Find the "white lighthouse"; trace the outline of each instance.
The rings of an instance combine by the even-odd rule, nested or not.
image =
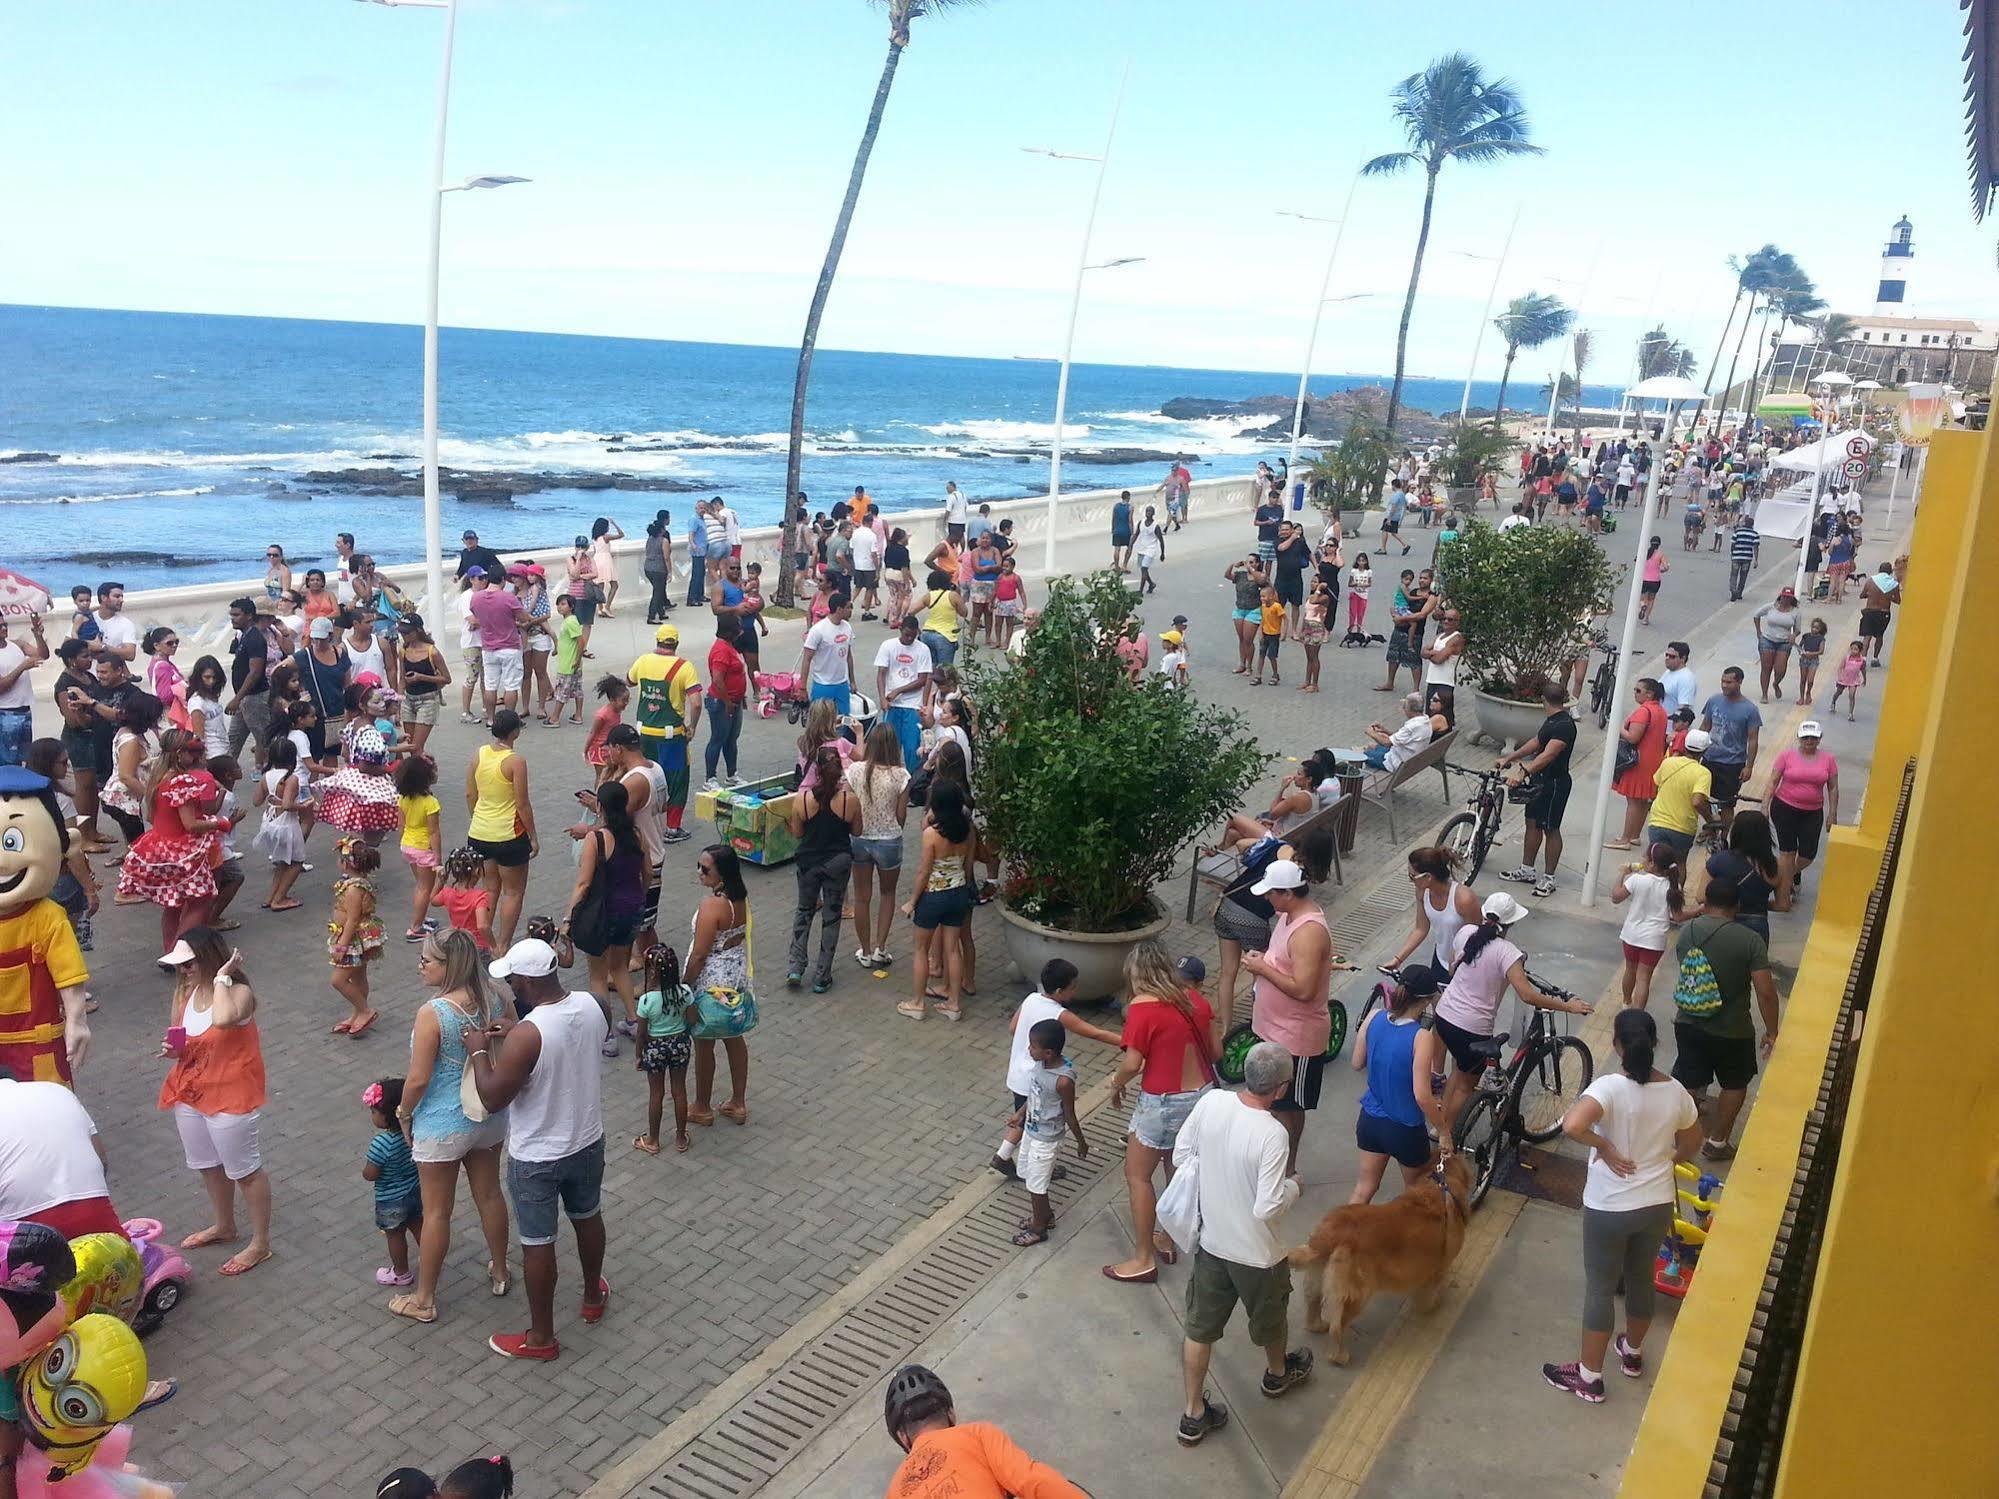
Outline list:
[[[1909,266],[1913,256],[1911,224],[1905,214],[1893,227],[1883,253],[1874,312],[1878,316],[1906,315],[1904,307]]]

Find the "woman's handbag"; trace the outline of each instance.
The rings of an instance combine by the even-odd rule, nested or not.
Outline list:
[[[1620,737],[1614,759],[1614,775],[1621,777],[1636,767],[1639,762],[1639,750],[1637,745]]]
[[[756,1027],[759,1017],[753,988],[754,963],[751,945],[753,938],[753,916],[746,907],[744,941],[747,983],[741,988],[703,987],[695,997],[697,1020],[691,1036],[696,1040],[723,1040],[744,1036]]]
[[[611,920],[608,908],[608,868],[610,849],[607,843],[599,846],[599,854],[589,887],[572,908],[569,917],[569,934],[574,945],[580,950],[594,955],[603,953],[609,944]],[[591,833],[592,838],[597,837],[602,830]]]
[[[489,1113],[478,1091],[474,1069],[468,1057],[462,1069],[459,1090],[459,1108],[464,1117],[473,1124],[481,1123],[489,1117]]]
[[[909,780],[907,788],[907,798],[910,805],[919,807],[926,806],[932,782],[932,773],[929,767],[923,766]]]

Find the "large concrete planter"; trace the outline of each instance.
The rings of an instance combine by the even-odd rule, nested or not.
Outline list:
[[[1148,902],[1154,917],[1143,926],[1115,933],[1078,933],[1042,925],[1010,909],[1003,901],[998,904],[1005,947],[1026,983],[1037,984],[1042,967],[1052,958],[1064,958],[1078,969],[1077,995],[1085,1001],[1123,993],[1123,966],[1128,952],[1142,941],[1162,936],[1172,920],[1155,899]]]
[[[1538,702],[1521,702],[1475,689],[1476,712],[1481,732],[1511,748],[1534,736],[1547,715],[1546,707]]]

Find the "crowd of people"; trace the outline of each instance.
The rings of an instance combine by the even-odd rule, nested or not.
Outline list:
[[[0,641],[0,758],[48,779],[67,844],[50,892],[86,952],[102,896],[157,908],[160,963],[173,974],[161,1095],[214,1214],[182,1247],[231,1246],[220,1273],[244,1275],[271,1256],[272,1189],[258,1137],[267,1096],[251,967],[230,935],[253,855],[269,867],[259,922],[304,908],[300,882],[325,863],[330,1032],[355,1040],[381,1021],[369,978],[395,939],[380,875],[389,835],[410,877],[404,930],[428,993],[414,1012],[408,1066],[363,1090],[372,1133],[366,1154],[391,1315],[434,1323],[460,1169],[477,1210],[492,1297],[508,1296],[517,1239],[528,1325],[488,1339],[504,1357],[553,1361],[559,1219],[571,1221],[588,1323],[609,1311],[603,1200],[608,1101],[600,1061],[630,1047],[646,1096],[635,1152],[679,1151],[718,1119],[745,1126],[756,1003],[750,898],[738,849],[716,840],[690,860],[700,899],[679,953],[657,929],[672,847],[693,838],[688,806],[703,717],[704,793],[733,790],[746,723],[801,708],[789,831],[797,844],[787,987],[834,989],[850,920],[857,966],[884,974],[898,909],[914,929],[905,1017],[961,1019],[978,972],[969,915],[993,893],[972,795],[975,711],[958,671],[962,651],[1017,652],[1035,621],[1008,522],[952,491],[936,540],[917,544],[860,488],[821,515],[799,502],[785,542],[809,600],[796,670],[765,670],[766,582],[721,499],[696,504],[678,567],[671,514],[647,525],[641,561],[653,647],[631,661],[593,667],[592,631],[617,608],[617,522],[603,517],[576,541],[558,582],[533,560],[506,561],[467,530],[438,631],[342,532],[332,566],[298,574],[274,544],[263,588],[230,603],[231,649],[181,665],[174,631],[134,625],[117,582],[79,591],[63,640]],[[1315,543],[1286,507],[1286,475],[1260,479],[1252,550],[1226,567],[1239,675],[1278,686],[1286,646],[1301,649],[1300,692],[1318,692],[1321,647],[1344,621],[1343,647],[1387,647],[1384,692],[1404,691],[1399,725],[1374,725],[1360,749],[1311,755],[1261,814],[1231,821],[1242,872],[1217,903],[1220,983],[1210,998],[1203,964],[1148,941],[1131,952],[1122,1027],[1099,1028],[1071,1011],[1075,970],[1053,961],[1012,1016],[1007,1119],[992,1163],[1029,1194],[1016,1245],[1046,1242],[1060,1139],[1087,1150],[1067,1048],[1076,1039],[1118,1048],[1114,1087],[1136,1098],[1124,1169],[1136,1245],[1105,1277],[1140,1284],[1192,1253],[1181,1441],[1192,1446],[1227,1420],[1204,1390],[1208,1356],[1238,1302],[1266,1359],[1263,1393],[1280,1396],[1310,1376],[1311,1353],[1287,1346],[1288,1272],[1273,1227],[1297,1194],[1297,1149],[1323,1089],[1331,976],[1346,967],[1312,888],[1326,878],[1331,834],[1313,819],[1338,801],[1352,761],[1389,773],[1455,726],[1465,623],[1451,600],[1446,551],[1460,517],[1433,502],[1435,453],[1397,463],[1376,549],[1389,556],[1411,511],[1437,536],[1429,567],[1401,570],[1381,634],[1369,633],[1375,559],[1333,519]],[[1571,1114],[1570,1134],[1593,1148],[1584,1352],[1549,1380],[1600,1400],[1611,1273],[1652,1233],[1659,1151],[1725,1160],[1748,1083],[1778,1028],[1767,950],[1769,913],[1788,911],[1839,805],[1838,770],[1815,719],[1773,760],[1768,813],[1735,808],[1762,755],[1762,716],[1734,666],[1701,698],[1685,641],[1673,641],[1618,732],[1624,927],[1620,1063]],[[1353,1065],[1365,1072],[1355,1203],[1372,1200],[1392,1163],[1414,1184],[1467,1101],[1506,995],[1543,1008],[1587,1009],[1533,988],[1514,931],[1528,910],[1506,893],[1474,894],[1444,849],[1409,854],[1416,923],[1393,960],[1394,997],[1354,1038]],[[1713,505],[1742,589],[1755,558],[1756,447],[1618,441],[1528,448],[1509,525],[1605,526],[1660,461],[1667,481]],[[1523,856],[1500,877],[1553,893],[1577,736],[1568,683],[1550,683],[1542,728],[1502,758],[1527,780]],[[568,723],[578,735],[574,880],[559,911],[530,913],[526,878],[543,845],[522,737]],[[1839,510],[1822,532],[1832,607],[1858,572],[1862,623],[1834,678],[1850,714],[1898,597],[1900,568],[1859,565],[1859,515]],[[1755,612],[1761,701],[1783,700],[1794,653],[1799,704],[1813,704],[1828,630],[1787,588]],[[1188,509],[1187,470],[1176,465],[1150,502],[1113,506],[1110,562],[1149,594]],[[1677,1021],[1672,1078],[1652,1069],[1651,977],[1668,945],[1712,979],[1717,1002]],[[1115,645],[1128,670],[1191,689],[1190,619],[1177,615],[1152,650],[1137,624]],[[484,732],[462,770],[461,836],[431,738],[455,686],[459,720]],[[1257,1036],[1241,1093],[1217,1089],[1215,1062],[1245,974]],[[1176,1243],[1156,1181],[1199,1159],[1199,1235]],[[497,1494],[498,1465],[436,1485],[413,1469],[384,1481],[383,1494]],[[52,653],[57,733],[36,738],[22,683]],[[1628,1286],[1619,1356],[1634,1373],[1650,1307]],[[930,1421],[889,1422],[912,1454],[951,1421],[932,1390]],[[87,996],[61,1029],[64,1080],[88,1046]],[[1720,827],[1697,900],[1687,877],[1697,833]],[[1669,565],[1655,542],[1642,579],[1649,606]],[[884,624],[869,674],[857,622]],[[718,1045],[729,1066],[727,1095],[715,1098]]]

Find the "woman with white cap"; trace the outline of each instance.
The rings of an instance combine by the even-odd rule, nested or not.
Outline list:
[[[1529,913],[1510,893],[1496,892],[1482,902],[1480,924],[1462,927],[1453,940],[1454,960],[1450,979],[1435,1008],[1435,1029],[1455,1065],[1446,1089],[1440,1138],[1447,1140],[1488,1059],[1473,1048],[1494,1035],[1501,1002],[1509,988],[1528,1006],[1586,1015],[1593,1007],[1583,1001],[1559,999],[1539,992],[1526,976],[1524,951],[1508,939],[1508,931]]]
[[[1803,871],[1817,855],[1824,827],[1838,818],[1838,765],[1833,756],[1821,750],[1822,728],[1818,720],[1806,720],[1797,729],[1797,747],[1784,749],[1773,762],[1769,799],[1769,816],[1778,846],[1781,872],[1778,907],[1787,909]]]

